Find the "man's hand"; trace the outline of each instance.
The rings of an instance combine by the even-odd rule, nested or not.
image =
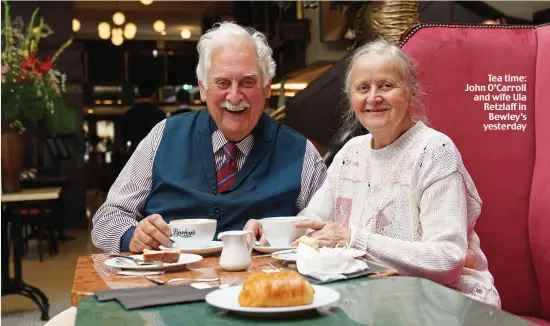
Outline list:
[[[254,219],[250,219],[246,224],[243,230],[247,231],[251,231],[254,233],[254,237],[257,241],[259,239],[261,247],[262,246],[267,246],[268,242],[264,235],[262,227],[259,221],[258,221]]]
[[[161,244],[167,247],[171,247],[172,243],[169,238],[171,235],[171,231],[168,225],[159,214],[153,214],[141,220],[136,228],[130,243],[130,251],[134,253],[139,253],[143,252],[143,249],[158,249]]]
[[[334,222],[306,221],[299,221],[295,223],[295,227],[301,228],[305,228],[312,229],[315,230],[307,234],[307,236],[318,239],[319,247],[335,247],[337,244],[346,246],[348,245],[351,237],[351,229],[343,227],[341,224]]]

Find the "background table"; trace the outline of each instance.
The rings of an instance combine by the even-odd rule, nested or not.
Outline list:
[[[46,188],[31,188],[23,189],[19,192],[12,193],[2,194],[1,199],[2,203],[14,202],[33,201],[51,200],[55,200],[59,199],[62,188],[60,187],[48,187]]]
[[[62,187],[52,187],[48,188],[36,188],[24,189],[16,193],[2,194],[1,199],[3,208],[2,229],[2,284],[1,295],[19,294],[27,297],[37,304],[41,311],[41,319],[45,320],[49,319],[48,313],[49,309],[49,302],[47,296],[39,289],[25,283],[22,279],[22,267],[21,261],[23,253],[22,224],[20,217],[14,217],[11,213],[15,206],[20,207],[26,203],[30,202],[43,204],[51,201],[55,202],[59,199]],[[10,255],[10,246],[9,239],[13,239],[13,253],[14,277],[11,278],[9,265]],[[54,235],[50,231],[50,237]],[[51,224],[55,221],[49,221]]]

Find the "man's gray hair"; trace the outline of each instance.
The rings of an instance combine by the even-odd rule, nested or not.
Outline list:
[[[207,89],[207,80],[208,74],[211,64],[211,58],[213,50],[218,46],[222,44],[231,42],[237,39],[248,39],[255,47],[258,60],[258,64],[263,76],[263,86],[269,84],[275,75],[276,65],[272,57],[273,52],[268,43],[265,35],[251,28],[246,28],[232,22],[224,22],[220,23],[216,23],[214,27],[202,35],[198,43],[197,48],[199,55],[199,62],[196,69],[197,78],[203,85]]]
[[[349,98],[351,89],[350,80],[352,67],[356,61],[366,56],[373,54],[383,56],[393,61],[399,68],[401,75],[406,86],[413,95],[411,117],[412,121],[423,121],[428,123],[424,106],[420,103],[419,98],[421,94],[421,89],[416,70],[416,66],[412,59],[398,46],[383,39],[377,39],[361,46],[355,51],[347,68],[345,78],[345,86],[344,90]],[[350,119],[355,119],[353,112],[351,108],[344,118],[346,123],[350,123]]]

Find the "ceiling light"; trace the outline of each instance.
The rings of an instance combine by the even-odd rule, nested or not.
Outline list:
[[[110,38],[111,36],[110,32],[108,29],[107,31],[99,32],[99,37],[102,39],[106,40]]]
[[[115,12],[112,17],[113,21],[116,25],[122,25],[125,21],[125,17],[123,13],[121,12]]]
[[[123,34],[126,39],[133,39],[135,36],[137,32],[137,26],[133,23],[129,22],[131,23],[129,23],[125,25]]]
[[[123,33],[122,28],[113,28],[111,31],[111,33],[112,37],[121,38],[123,37]]]
[[[181,37],[184,39],[189,39],[191,36],[191,31],[188,29],[183,29],[181,32]]]
[[[110,30],[110,25],[106,22],[100,22],[102,23],[98,24],[98,32],[104,31],[106,30]]]
[[[72,22],[72,28],[73,32],[78,32],[80,30],[81,26],[81,24],[78,19],[73,19]]]
[[[140,2],[144,5],[149,5],[153,3],[153,0],[140,0]]]
[[[117,46],[123,45],[122,44],[124,40],[122,36],[114,35],[114,33],[111,39],[112,43]]]
[[[159,32],[159,33],[165,30],[166,27],[164,22],[161,20],[156,20],[153,25],[153,29],[157,32]]]
[[[105,39],[109,39],[111,34],[110,31],[110,26],[108,23],[104,22],[103,22],[98,25],[98,31],[100,38]]]

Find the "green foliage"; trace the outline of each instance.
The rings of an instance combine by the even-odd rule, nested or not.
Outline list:
[[[49,132],[53,134],[64,131],[73,131],[76,127],[76,114],[74,109],[68,106],[63,96],[65,91],[66,75],[55,69],[54,63],[60,54],[72,43],[72,38],[63,44],[53,55],[41,60],[36,57],[40,40],[52,34],[51,28],[45,23],[43,18],[37,19],[39,8],[35,9],[26,30],[21,17],[12,22],[8,3],[4,0],[4,16],[2,30],[4,42],[2,49],[2,59],[1,116],[2,120],[9,121],[12,127],[22,133],[28,125],[37,125],[43,123]]]

